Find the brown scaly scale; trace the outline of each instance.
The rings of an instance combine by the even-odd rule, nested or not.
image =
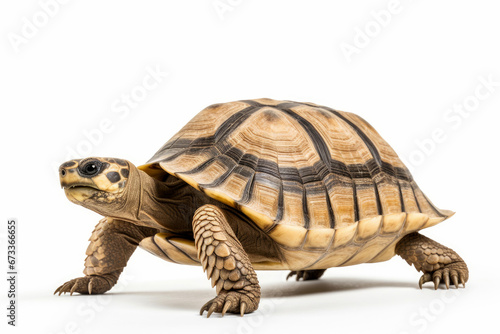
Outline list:
[[[145,165],[137,167],[124,159],[90,158],[68,161],[60,167],[61,184],[69,200],[104,215],[91,236],[84,272],[86,276],[69,281],[57,289],[56,293],[104,293],[114,285],[134,250],[139,246],[168,261],[180,264],[201,265],[216,289],[217,296],[202,307],[201,312],[248,313],[258,309],[260,288],[255,269],[292,270],[288,276],[306,280],[319,279],[327,268],[385,261],[397,254],[423,273],[418,285],[432,281],[436,289],[440,283],[462,285],[469,279],[467,265],[455,252],[419,234],[419,230],[433,226],[452,216],[453,212],[439,209],[425,196],[395,152],[367,122],[357,115],[310,103],[257,99],[211,105],[201,111],[162,147]]]

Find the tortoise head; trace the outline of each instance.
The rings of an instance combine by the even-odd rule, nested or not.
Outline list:
[[[93,158],[71,160],[62,164],[59,169],[60,182],[68,199],[72,202],[83,206],[104,215],[116,216],[117,210],[120,210],[127,201],[127,191],[130,185],[136,170],[135,166],[129,162],[125,160],[110,158]]]

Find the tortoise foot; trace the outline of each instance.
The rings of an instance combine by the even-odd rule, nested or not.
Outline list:
[[[451,282],[458,288],[459,284],[465,285],[469,277],[468,269],[466,264],[456,252],[418,233],[412,233],[404,237],[396,246],[396,253],[406,260],[410,265],[414,265],[417,270],[424,272],[419,281],[419,287],[422,288],[422,285],[427,282],[433,282],[436,290],[440,283],[444,283],[448,290]]]
[[[246,313],[250,313],[256,310],[258,306],[258,299],[256,302],[254,297],[253,299],[252,295],[245,292],[233,291],[222,291],[219,295],[206,303],[200,310],[200,315],[202,315],[204,311],[207,311],[207,318],[210,317],[213,312],[220,313],[224,316],[226,312],[238,314],[242,316]]]
[[[298,281],[301,279],[305,281],[310,280],[316,280],[320,278],[324,273],[327,269],[321,269],[319,270],[308,270],[292,271],[287,275],[286,280],[287,280],[291,277],[296,276],[296,281]]]
[[[464,261],[460,261],[462,262],[457,262],[446,265],[444,268],[439,269],[432,272],[424,272],[419,281],[419,286],[421,290],[423,285],[423,284],[427,282],[433,282],[435,290],[437,290],[440,283],[443,284],[443,282],[448,290],[450,286],[450,282],[454,284],[457,289],[459,288],[459,284],[462,284],[465,289],[465,282],[467,282],[469,274],[468,269]]]
[[[211,279],[212,287],[216,287],[217,296],[204,305],[200,311],[200,316],[206,309],[208,318],[214,312],[220,312],[223,316],[226,312],[243,314],[252,312],[257,309],[260,298],[260,288],[256,274],[248,257],[241,244],[232,230],[223,211],[213,205],[204,205],[197,210],[193,219],[193,230],[199,259],[204,270],[207,274],[207,278]]]
[[[119,273],[113,273],[101,275],[89,275],[71,280],[65,283],[59,287],[55,290],[54,294],[58,293],[60,295],[63,293],[70,293],[71,296],[73,293],[88,294],[102,294],[111,289],[117,281]]]

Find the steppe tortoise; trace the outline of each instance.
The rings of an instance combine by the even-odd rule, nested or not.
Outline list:
[[[202,307],[201,311],[244,314],[257,310],[260,298],[260,288],[255,269],[291,270],[289,275],[304,280],[318,279],[327,268],[385,261],[397,254],[423,273],[418,285],[432,280],[436,289],[441,281],[448,289],[451,281],[457,288],[468,280],[468,270],[464,261],[452,250],[418,233],[422,229],[436,225],[451,216],[453,212],[439,209],[425,196],[395,152],[367,122],[357,115],[310,103],[258,99],[211,105],[199,113],[172,138],[144,165],[137,168],[128,161],[110,158],[90,158],[68,161],[60,166],[60,181],[69,200],[104,216],[91,235],[83,277],[71,280],[58,288],[55,293],[97,294],[106,292],[115,284],[137,245],[170,262],[202,266],[218,295]]]

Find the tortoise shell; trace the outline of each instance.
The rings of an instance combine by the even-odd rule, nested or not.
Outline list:
[[[357,115],[314,104],[266,99],[257,99],[211,105],[200,112],[172,138],[141,168],[153,176],[158,166],[207,195],[244,213],[261,229],[280,245],[289,262],[300,261],[300,266],[312,269],[386,260],[393,256],[395,244],[406,234],[434,225],[451,216],[453,212],[439,209],[430,202],[414,181],[409,171],[394,151],[369,123]]]

